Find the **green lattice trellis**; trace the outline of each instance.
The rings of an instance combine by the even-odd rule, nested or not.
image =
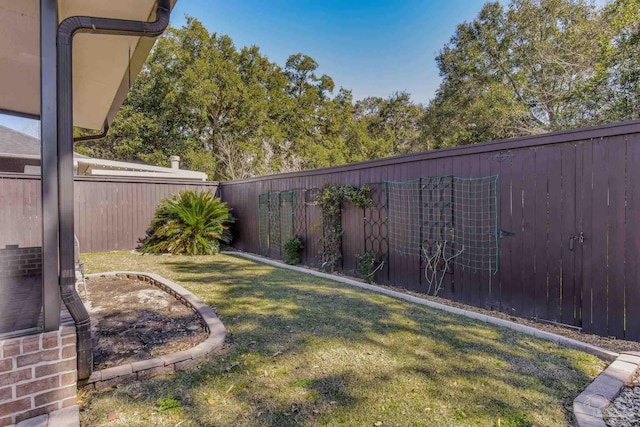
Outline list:
[[[428,257],[438,249],[443,250],[446,258],[450,257],[453,264],[476,271],[490,271],[496,273],[498,269],[497,176],[477,178],[463,178],[451,176],[437,176],[402,182],[385,181],[388,215],[388,242],[390,250],[401,255]]]
[[[289,238],[293,236],[293,220],[295,200],[295,191],[269,191],[258,195],[258,237],[260,253],[267,256],[274,257],[282,257],[283,251],[282,246]]]

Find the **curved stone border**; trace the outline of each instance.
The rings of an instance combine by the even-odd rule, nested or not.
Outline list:
[[[611,404],[624,388],[631,380],[640,367],[640,352],[624,352],[603,371],[573,402],[573,409],[578,427],[607,427],[603,419],[603,414],[607,407]]]
[[[312,275],[365,289],[436,309],[478,320],[494,325],[511,329],[524,334],[551,341],[560,345],[579,350],[607,361],[615,360],[620,355],[603,348],[529,326],[479,313],[454,307],[404,293],[369,284],[348,278],[325,273],[303,267],[289,265],[274,260],[243,252],[229,251],[222,251],[226,255],[237,256],[277,267]]]
[[[177,352],[150,359],[95,371],[88,380],[77,381],[80,387],[86,386],[98,390],[109,388],[129,381],[146,379],[154,376],[181,371],[205,359],[212,353],[222,348],[226,337],[226,329],[214,311],[191,293],[179,285],[156,274],[151,273],[122,271],[92,274],[86,276],[87,278],[116,276],[131,278],[148,282],[168,293],[198,314],[205,324],[209,335],[207,339],[199,344],[187,350]]]

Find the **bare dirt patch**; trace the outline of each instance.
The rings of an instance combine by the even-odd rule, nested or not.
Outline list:
[[[204,325],[198,315],[167,293],[144,281],[123,277],[105,277],[86,278],[87,296],[81,284],[79,293],[90,314],[94,347],[94,369],[101,369],[156,357],[188,349],[205,340],[207,336]]]

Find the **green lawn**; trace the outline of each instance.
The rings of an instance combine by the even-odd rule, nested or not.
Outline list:
[[[81,393],[83,424],[91,426],[285,426],[292,425],[417,426],[565,426],[573,421],[570,412],[572,400],[604,366],[597,358],[505,329],[487,325],[312,276],[279,269],[230,256],[141,256],[126,252],[87,254],[83,259],[89,272],[128,270],[155,272],[184,286],[216,310],[229,332],[229,349],[197,369],[167,377],[127,385],[106,393]]]

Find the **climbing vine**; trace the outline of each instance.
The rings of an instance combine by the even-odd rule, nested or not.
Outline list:
[[[333,272],[338,270],[342,256],[341,250],[343,229],[342,226],[342,207],[345,202],[351,203],[358,207],[364,208],[373,204],[371,196],[371,189],[368,187],[355,187],[350,185],[330,184],[324,187],[316,202],[321,209],[322,213],[323,241],[322,260],[322,268],[326,271]]]

